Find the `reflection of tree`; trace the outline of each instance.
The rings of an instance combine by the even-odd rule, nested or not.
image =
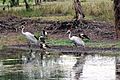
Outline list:
[[[116,80],[120,80],[120,57],[116,57]]]
[[[78,80],[79,80],[81,74],[83,70],[83,66],[85,62],[85,57],[87,56],[83,55],[82,55],[78,58],[76,58],[77,60],[73,68],[75,72],[75,79]]]

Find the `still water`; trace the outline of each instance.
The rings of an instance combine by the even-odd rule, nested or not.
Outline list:
[[[60,53],[61,54],[55,53],[49,53],[45,54],[44,52],[30,52],[32,53],[27,52],[29,53],[19,54],[13,57],[1,58],[0,63],[0,80],[115,80],[116,76],[115,74],[116,66],[115,66],[116,64],[115,57],[102,56],[98,55],[83,55],[79,56],[71,55],[64,55]],[[40,55],[43,54],[45,55]]]

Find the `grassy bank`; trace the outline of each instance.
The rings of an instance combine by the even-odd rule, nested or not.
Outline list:
[[[8,34],[6,37],[1,37],[0,41],[1,47],[0,45],[0,49],[3,49],[1,48],[7,45],[16,45],[27,44],[27,40],[22,34],[20,35],[16,34],[18,35],[9,36]],[[95,41],[83,40],[86,42],[86,46],[89,47],[98,47],[105,48],[114,47],[118,47],[119,49],[120,45],[120,42],[118,41]],[[59,38],[61,39],[55,38],[51,38],[49,37],[46,42],[47,42],[48,45],[62,45],[66,46],[64,45],[69,46],[73,46],[74,44],[68,39],[63,39]]]
[[[74,12],[73,1],[69,0],[71,1],[57,2],[50,2],[42,3],[41,5],[37,6],[31,6],[31,10],[27,11],[26,11],[24,6],[17,7],[13,7],[12,9],[4,11],[1,10],[0,13],[0,15],[4,15],[5,13],[9,13],[15,15],[23,17],[47,17],[49,19],[50,16],[50,19],[52,15],[52,17],[56,16],[61,17],[62,15],[63,19],[66,19],[66,16],[70,18],[68,19],[72,19],[74,16]],[[105,21],[113,21],[114,19],[113,13],[114,15],[113,6],[113,2],[109,0],[104,0],[106,1],[101,0],[93,1],[95,0],[91,1],[87,0],[88,1],[82,2],[82,4],[83,10],[86,16],[86,19],[91,19]],[[52,19],[56,20],[56,18],[52,18]],[[1,8],[2,10],[2,7]]]

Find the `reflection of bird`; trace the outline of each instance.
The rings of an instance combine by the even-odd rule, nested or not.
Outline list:
[[[33,34],[29,32],[25,32],[23,31],[25,27],[23,27],[22,30],[22,34],[25,35],[25,36],[28,40],[30,42],[29,47],[31,43],[37,44],[38,42],[38,38]]]
[[[79,37],[75,36],[71,36],[71,31],[69,30],[66,32],[69,34],[69,38],[72,42],[73,40],[73,44],[74,42],[75,46],[80,45],[81,46],[85,46],[85,44],[83,40]]]

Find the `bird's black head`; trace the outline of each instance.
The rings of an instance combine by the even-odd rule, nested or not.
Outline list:
[[[66,32],[67,34],[71,33],[71,30],[69,30]]]
[[[23,24],[20,28],[21,29],[26,27],[24,26]]]

